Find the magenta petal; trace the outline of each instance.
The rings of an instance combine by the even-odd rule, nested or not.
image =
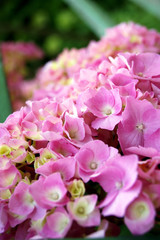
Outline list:
[[[56,206],[61,206],[66,204],[67,202],[66,194],[67,190],[64,185],[63,181],[61,178],[60,173],[54,173],[46,177],[43,177],[41,176],[38,181],[36,181],[30,185],[30,192],[33,198],[41,208],[50,209]]]
[[[8,221],[8,217],[5,204],[1,203],[0,206],[0,220],[1,218],[0,225],[0,233],[3,233],[6,229]]]
[[[112,202],[113,202],[117,195],[118,195],[118,191],[116,191],[108,193],[106,197],[99,203],[98,207],[101,208],[102,208],[108,205]]]
[[[125,216],[125,223],[129,229],[132,233],[132,234],[139,235],[143,234],[149,231],[154,225],[154,220],[156,213],[153,205],[150,199],[145,195],[141,195],[133,201],[128,207]]]
[[[76,156],[76,160],[78,161],[78,166],[79,164],[80,168],[86,172],[92,172],[92,170],[90,168],[90,164],[93,160],[94,162],[94,152],[90,149],[89,148],[87,149],[88,148],[84,149],[86,148],[82,149],[78,152]],[[84,160],[85,158],[85,162]]]
[[[98,129],[100,128],[109,130],[113,130],[117,124],[121,121],[122,117],[117,115],[112,115],[110,116],[109,116],[105,118],[98,118],[92,122],[92,126],[94,129]]]
[[[131,147],[127,149],[126,150],[134,154],[136,154],[142,156],[151,157],[151,158],[155,156],[159,156],[160,154],[155,148],[149,147],[145,147],[139,146],[137,147]],[[156,139],[157,140],[160,138]]]
[[[118,167],[119,166],[125,173],[123,179],[123,186],[124,184],[123,190],[126,190],[133,186],[137,178],[138,172],[138,157],[135,155],[126,155],[128,156],[124,156],[115,158],[114,164]]]
[[[46,213],[46,209],[42,208],[37,205],[35,205],[35,207],[33,211],[28,217],[28,218],[32,218],[31,219],[36,221],[37,220],[42,218],[45,217]]]
[[[84,122],[83,118],[79,118],[74,116],[75,115],[70,115],[66,113],[65,118],[64,127],[65,131],[69,138],[70,139],[76,140],[78,141],[82,141],[85,137],[85,133]]]
[[[71,218],[65,210],[66,209],[61,208],[57,208],[54,212],[54,213],[46,217],[47,222],[46,225],[46,230],[44,225],[44,230],[43,235],[44,237],[55,238],[62,238],[66,235],[69,230],[71,226],[72,222]]]
[[[119,217],[123,217],[125,213],[126,209],[131,202],[138,196],[141,190],[142,184],[138,179],[137,181],[132,188],[131,188],[127,191],[120,191],[117,195],[115,199],[113,199],[113,201],[105,207],[103,209],[102,213],[104,216],[108,216],[113,215]]]
[[[47,176],[53,173],[58,172],[60,173],[63,180],[66,181],[70,179],[74,176],[75,172],[75,166],[76,162],[74,158],[73,157],[70,157],[66,158],[62,158],[55,161],[50,161],[41,166],[37,169],[36,168],[36,172],[45,176]]]
[[[16,186],[15,190],[10,199],[9,203],[9,207],[10,211],[18,215],[26,216],[30,214],[34,209],[34,201],[30,193],[29,192],[29,185],[22,181]]]
[[[82,221],[78,220],[78,224],[85,227],[98,226],[100,225],[101,218],[99,209],[97,208],[96,207],[93,211],[88,217],[85,221]]]
[[[106,192],[115,191],[119,190],[118,189],[116,186],[117,183],[119,183],[123,182],[124,172],[122,169],[117,167],[118,166],[108,165],[110,166],[106,166],[106,168],[97,176],[92,176],[91,179],[92,181],[97,182],[101,185]]]

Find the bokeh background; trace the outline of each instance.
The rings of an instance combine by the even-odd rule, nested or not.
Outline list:
[[[45,55],[44,62],[49,59],[54,58],[65,48],[73,48],[71,47],[79,48],[84,47],[93,39],[99,39],[96,35],[70,6],[63,0],[13,0],[1,0],[0,27],[0,41],[33,41],[44,51]],[[137,23],[144,25],[149,28],[153,28],[160,31],[160,19],[134,1],[128,0],[89,0],[95,3],[112,19],[112,21],[115,25],[121,22],[128,21],[134,21]],[[143,2],[147,5],[151,2],[153,4],[158,1],[150,0],[139,1],[136,2]],[[74,0],[79,2],[82,0]]]

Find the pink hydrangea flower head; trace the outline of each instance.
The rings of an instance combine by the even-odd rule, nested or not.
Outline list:
[[[62,238],[72,236],[104,237],[109,235],[116,236],[121,232],[116,223],[125,219],[125,223],[133,234],[142,234],[150,230],[154,225],[154,219],[157,219],[160,203],[160,120],[160,79],[159,68],[160,56],[154,52],[160,52],[160,34],[141,26],[131,23],[127,24],[123,23],[113,29],[108,30],[107,35],[97,42],[92,42],[87,48],[78,50],[66,50],[55,60],[49,62],[38,72],[36,79],[32,81],[30,87],[19,78],[15,86],[13,81],[9,81],[9,85],[15,92],[17,98],[19,89],[23,89],[22,93],[26,97],[29,93],[33,94],[35,88],[34,100],[27,101],[25,106],[8,117],[5,122],[0,124],[0,228],[1,238],[8,239],[13,238],[21,240],[21,235],[25,239]],[[22,56],[17,72],[23,70],[24,57]],[[112,215],[112,223],[105,221]],[[15,66],[15,62],[11,62],[8,67]],[[22,102],[17,99],[15,104]],[[141,54],[146,50],[151,52]],[[15,79],[13,75],[10,79]],[[13,56],[17,59],[17,55]]]
[[[132,233],[132,234],[137,235],[141,235],[147,232],[154,226],[155,216],[155,210],[153,205],[151,201],[146,195],[142,194],[132,202],[128,207],[126,212],[124,221],[127,226]]]

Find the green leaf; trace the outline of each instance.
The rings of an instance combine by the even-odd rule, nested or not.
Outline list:
[[[5,121],[5,120],[12,111],[11,112],[11,107],[8,91],[6,82],[4,74],[1,59],[0,61],[0,121],[1,123]]]
[[[155,16],[160,19],[160,0],[147,0],[149,1],[143,0],[130,0],[141,7],[151,13]]]
[[[115,25],[113,21],[108,15],[108,14],[101,9],[95,2],[88,0],[63,0],[75,11],[76,11],[79,16],[90,28],[98,37],[100,37],[104,35],[105,29],[111,27]]]

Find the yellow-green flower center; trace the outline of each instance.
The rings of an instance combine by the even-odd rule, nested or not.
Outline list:
[[[82,206],[78,208],[77,211],[78,214],[82,214],[82,216],[85,212],[84,206],[83,208]]]

